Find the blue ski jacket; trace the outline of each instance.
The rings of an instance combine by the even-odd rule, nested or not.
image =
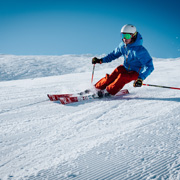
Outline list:
[[[103,58],[102,59],[102,63],[108,63],[118,58],[123,55],[124,57],[124,62],[123,64],[127,71],[135,71],[139,73],[139,77],[137,78],[141,78],[143,80],[147,78],[147,76],[149,76],[154,69],[153,62],[151,57],[146,49],[142,46],[143,42],[142,35],[141,37],[140,33],[137,33],[137,37],[134,43],[126,45],[123,41],[121,42],[117,48],[115,48],[115,50]]]

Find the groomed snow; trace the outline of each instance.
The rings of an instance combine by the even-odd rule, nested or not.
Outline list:
[[[175,180],[180,180],[180,91],[169,89],[150,87],[133,88],[132,83],[125,86],[131,93],[120,98],[112,99],[91,100],[67,105],[62,105],[58,102],[52,102],[48,100],[46,94],[75,93],[91,87],[91,82],[92,67],[91,60],[93,55],[37,56],[26,56],[0,55],[0,153],[0,180],[30,180],[55,179],[59,180],[63,179],[92,180],[96,179],[133,180],[145,179],[162,180],[166,179]],[[160,59],[154,58],[155,71],[143,83],[180,87],[180,75],[179,71],[180,63],[180,58],[172,59]],[[108,64],[96,65],[94,77],[94,83],[107,73],[111,73],[122,62],[121,58]]]

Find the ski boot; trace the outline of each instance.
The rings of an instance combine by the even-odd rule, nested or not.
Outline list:
[[[110,97],[112,95],[110,93],[105,90],[99,90],[97,93],[98,97],[101,98],[106,97]]]

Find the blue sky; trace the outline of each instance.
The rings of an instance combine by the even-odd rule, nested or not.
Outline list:
[[[97,55],[106,54],[112,51],[121,41],[120,29],[125,24],[134,24],[143,37],[144,41],[144,45],[149,52],[153,57],[166,58],[171,58],[180,57],[180,10],[180,1],[178,0],[165,1],[161,0],[116,0],[46,0],[23,0],[0,0],[0,53],[3,54],[28,55],[52,55],[75,54],[93,54]]]

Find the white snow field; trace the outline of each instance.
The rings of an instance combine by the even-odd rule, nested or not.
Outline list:
[[[125,86],[131,93],[119,98],[107,98],[96,100],[91,100],[67,105],[63,105],[58,102],[50,102],[46,94],[75,93],[91,87],[92,66],[91,61],[92,55],[37,56],[26,56],[0,55],[0,180],[7,180],[97,180],[180,180],[180,91],[171,89],[152,87],[133,88],[133,82]],[[180,58],[172,59],[161,59],[153,58],[155,69],[151,76],[149,76],[143,83],[155,84],[167,86],[180,87]],[[118,65],[122,64],[123,60],[121,58],[108,64],[96,65],[94,77],[94,83],[107,73],[111,73]]]

